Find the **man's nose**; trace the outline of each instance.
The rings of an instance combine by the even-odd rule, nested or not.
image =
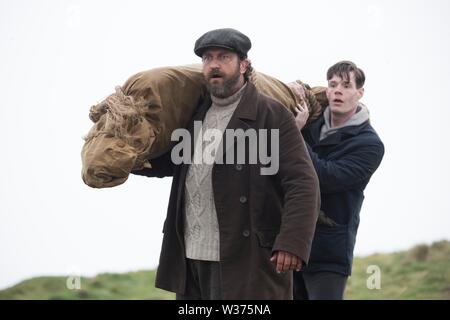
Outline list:
[[[209,67],[212,69],[218,69],[220,68],[220,64],[218,60],[219,59],[211,59],[213,60],[209,63]]]
[[[341,90],[342,88],[340,86],[336,86],[334,89],[334,93],[340,95],[342,95],[342,90]]]

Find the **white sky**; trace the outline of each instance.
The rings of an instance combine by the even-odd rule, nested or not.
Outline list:
[[[92,275],[101,272],[120,272],[151,268],[157,265],[171,180],[131,177],[123,186],[98,191],[84,185],[80,177],[82,137],[92,125],[88,117],[89,107],[108,95],[134,73],[156,67],[200,62],[193,52],[194,41],[207,30],[223,27],[233,27],[247,34],[254,43],[249,55],[255,68],[285,81],[300,79],[314,85],[326,85],[325,74],[328,67],[339,60],[353,60],[367,73],[366,92],[363,101],[370,107],[372,123],[385,143],[386,153],[382,164],[367,187],[356,248],[357,255],[405,249],[418,243],[450,238],[449,164],[448,137],[450,66],[450,2],[446,0],[410,1],[375,0],[307,1],[177,1],[48,1],[0,0],[0,134],[2,138],[0,162],[0,289],[32,276],[77,273]]]

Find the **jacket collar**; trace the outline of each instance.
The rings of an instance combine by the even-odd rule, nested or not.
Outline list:
[[[323,146],[328,145],[334,145],[339,143],[345,138],[351,136],[355,136],[357,135],[370,124],[369,119],[360,125],[354,126],[347,126],[337,130],[336,132],[330,135],[322,140],[320,140],[320,133],[321,129],[325,122],[323,113],[320,118],[310,124],[309,129],[310,133],[315,145],[319,145]]]
[[[254,121],[257,117],[257,92],[256,88],[252,82],[248,81],[245,90],[239,103],[234,113],[232,118],[246,119]]]

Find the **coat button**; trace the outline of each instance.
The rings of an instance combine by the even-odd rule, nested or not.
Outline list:
[[[244,230],[242,234],[243,234],[244,237],[249,237],[250,235],[250,231],[246,229],[247,230]]]
[[[235,168],[237,169],[235,170],[241,171],[243,168],[242,164],[237,164]]]
[[[240,199],[239,199],[242,204],[243,204],[247,202],[247,198],[245,196],[241,196]]]

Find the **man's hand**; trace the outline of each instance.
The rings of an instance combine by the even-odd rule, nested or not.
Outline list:
[[[304,87],[300,84],[294,81],[287,84],[287,85],[291,90],[293,94],[297,97],[298,101],[305,101],[306,97],[306,95]]]
[[[293,270],[300,271],[300,270],[302,266],[302,260],[297,256],[285,251],[278,251],[274,253],[275,254],[271,257],[270,261],[276,263],[276,269],[277,273],[284,272],[291,270]]]
[[[297,111],[297,113],[295,117],[295,121],[297,126],[299,130],[302,130],[306,123],[308,119],[309,115],[309,111],[307,106],[305,102],[302,103],[304,104],[298,104],[295,110]]]
[[[297,113],[295,118],[297,126],[300,130],[302,130],[306,123],[308,119],[309,115],[309,111],[307,107],[306,100],[306,95],[304,87],[300,84],[296,82],[292,82],[287,84],[288,86],[296,97],[300,102],[295,109]]]

